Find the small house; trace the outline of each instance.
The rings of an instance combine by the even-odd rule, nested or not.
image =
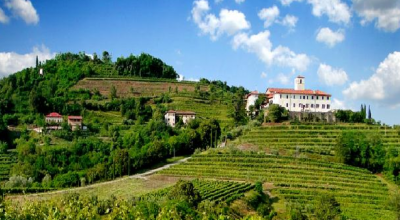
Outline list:
[[[71,128],[74,131],[80,129],[82,129],[82,123],[83,119],[82,116],[68,116],[68,124]]]
[[[62,123],[63,121],[63,117],[59,113],[53,112],[45,116],[45,120],[46,124],[51,125],[58,125]]]
[[[165,117],[165,121],[167,124],[168,125],[172,127],[175,127],[175,125],[178,121],[180,119],[185,124],[187,124],[190,120],[195,119],[196,115],[196,113],[191,111],[178,111],[170,110],[166,112]]]

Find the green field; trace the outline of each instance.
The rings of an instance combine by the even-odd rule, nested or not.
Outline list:
[[[305,204],[312,204],[316,196],[325,193],[333,194],[339,202],[344,213],[352,219],[394,219],[395,215],[388,207],[389,190],[387,185],[367,170],[337,163],[323,162],[318,160],[308,159],[298,159],[291,157],[276,156],[263,154],[225,153],[218,154],[202,154],[193,156],[188,162],[174,166],[169,169],[161,171],[161,174],[179,177],[189,176],[199,178],[211,178],[237,180],[241,180],[253,182],[260,180],[269,183],[273,183],[272,192],[280,198],[286,201],[291,201],[295,200]]]
[[[379,133],[381,134],[384,145],[390,147],[400,148],[400,134],[398,129],[389,128],[387,127],[360,125],[280,125],[276,126],[266,126],[258,127],[244,133],[244,135],[239,138],[238,142],[242,144],[248,144],[257,146],[261,148],[283,150],[299,150],[300,152],[304,152],[328,155],[334,155],[334,147],[336,144],[337,137],[344,131],[358,131],[363,132],[368,135]]]

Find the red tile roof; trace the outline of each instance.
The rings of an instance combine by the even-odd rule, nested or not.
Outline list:
[[[51,113],[45,116],[48,117],[52,117],[59,118],[63,116],[58,113],[54,112]]]
[[[310,95],[328,96],[330,97],[331,95],[322,91],[316,90],[315,91],[311,90],[297,90],[291,89],[273,88],[268,88],[267,91],[267,93],[278,94],[293,94]]]
[[[78,120],[82,120],[83,119],[82,116],[68,116],[68,119]]]

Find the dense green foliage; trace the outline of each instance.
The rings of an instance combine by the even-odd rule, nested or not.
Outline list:
[[[287,114],[287,110],[283,107],[276,104],[271,104],[268,108],[267,112],[268,112],[266,119],[266,121],[275,123],[280,121],[285,120],[288,118]]]
[[[13,220],[26,219],[38,220],[51,218],[55,220],[68,219],[123,219],[177,219],[222,219],[220,220],[237,219],[265,219],[259,214],[238,213],[224,202],[217,202],[202,197],[200,192],[206,189],[208,184],[215,186],[216,182],[212,181],[201,181],[197,180],[193,182],[180,181],[172,187],[159,191],[154,192],[139,198],[133,198],[129,200],[119,200],[113,197],[103,200],[99,200],[96,196],[88,197],[82,197],[77,194],[68,194],[60,201],[53,200],[42,202],[31,202],[20,205],[8,203],[3,203],[0,199],[0,218]],[[253,191],[251,196],[246,196],[245,201],[251,201],[253,206],[260,207],[264,207],[264,210],[272,212],[272,208],[267,196],[263,192]],[[246,185],[238,183],[232,185]],[[262,209],[257,209],[258,212]]]
[[[381,172],[383,168],[385,160],[385,151],[382,140],[381,136],[378,134],[373,134],[367,137],[365,133],[359,132],[349,131],[345,131],[338,137],[337,144],[335,149],[336,155],[339,159],[342,162],[350,165],[367,168],[373,172]]]

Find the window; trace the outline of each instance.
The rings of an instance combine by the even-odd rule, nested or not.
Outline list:
[[[316,108],[319,108],[319,104],[316,104]]]
[[[330,97],[328,95],[327,99],[328,101]]]
[[[322,96],[322,100],[324,100],[324,96]]]
[[[297,106],[295,105],[297,104],[293,103],[293,107]]]
[[[311,104],[311,108],[314,108],[314,104]]]
[[[307,99],[309,99],[309,96],[307,96]]]
[[[328,103],[327,105],[327,109],[330,109],[330,105]]]
[[[304,95],[303,98],[304,99],[306,99]]]
[[[300,99],[303,97],[300,95],[299,98]]]
[[[302,84],[302,79],[300,79],[300,84]]]
[[[280,95],[280,98],[282,98],[282,95]]]
[[[299,105],[300,108],[303,108],[303,104],[301,102]]]
[[[314,96],[310,96],[312,97],[313,100],[314,98]]]
[[[317,101],[319,98],[319,96],[316,96]]]
[[[287,109],[289,106],[289,104],[287,102],[286,105]]]
[[[306,104],[306,108],[309,108],[309,104]]]
[[[322,104],[322,109],[325,109],[325,104]]]
[[[289,95],[286,95],[286,98],[289,99]]]

